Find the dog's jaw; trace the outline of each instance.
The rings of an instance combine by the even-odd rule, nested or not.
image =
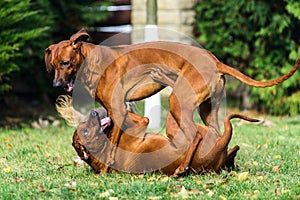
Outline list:
[[[64,88],[66,92],[72,92],[74,87],[75,77],[74,75],[71,75],[71,77],[69,81],[65,87],[66,88]]]
[[[74,87],[74,83],[73,82],[69,82],[71,83],[68,83],[65,90],[67,91],[65,92],[72,92]]]

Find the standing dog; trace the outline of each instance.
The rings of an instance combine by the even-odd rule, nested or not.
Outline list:
[[[45,60],[47,71],[55,70],[55,76],[53,82],[54,87],[60,86],[65,88],[68,92],[72,90],[75,78],[79,70],[82,72],[80,78],[91,95],[106,108],[115,125],[113,126],[112,143],[116,145],[112,150],[108,164],[113,164],[115,151],[119,141],[122,130],[124,130],[128,127],[134,127],[138,125],[129,116],[124,102],[144,99],[156,93],[165,87],[153,79],[152,75],[159,69],[163,71],[171,71],[170,78],[175,82],[172,95],[169,96],[170,113],[178,125],[185,135],[190,145],[187,150],[186,156],[184,160],[174,173],[174,175],[179,175],[185,171],[191,161],[194,152],[198,144],[202,137],[198,130],[197,124],[193,122],[193,111],[199,107],[201,118],[215,137],[219,136],[220,132],[217,120],[217,114],[222,96],[224,92],[225,78],[225,74],[230,75],[251,86],[258,87],[267,87],[279,84],[292,76],[299,66],[300,60],[299,58],[291,71],[284,75],[274,80],[263,82],[256,81],[229,66],[222,63],[211,53],[206,50],[178,43],[168,42],[152,42],[114,47],[104,47],[85,42],[89,37],[88,33],[81,29],[78,33],[74,34],[71,38],[52,45],[47,48],[45,54]],[[171,74],[177,74],[173,78]],[[139,120],[144,120],[141,116]],[[133,135],[135,131],[133,128]]]

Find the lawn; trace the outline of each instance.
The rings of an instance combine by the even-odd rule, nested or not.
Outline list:
[[[234,125],[234,133],[230,146],[238,144],[241,148],[238,154],[236,162],[239,168],[229,173],[225,171],[219,174],[193,175],[184,178],[176,179],[159,174],[151,174],[137,175],[122,173],[117,173],[96,175],[86,164],[81,164],[76,161],[76,154],[71,144],[74,128],[68,126],[63,123],[57,127],[51,126],[45,129],[35,129],[25,126],[20,129],[0,129],[0,199],[179,199],[252,199],[300,199],[300,116],[291,118],[287,117],[269,117],[268,119],[273,121],[275,125],[271,127],[244,123],[240,124],[238,120],[232,120]]]

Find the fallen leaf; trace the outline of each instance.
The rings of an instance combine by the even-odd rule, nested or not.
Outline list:
[[[112,194],[115,192],[111,189],[108,190],[99,194],[99,197],[102,198],[108,197],[112,195]]]
[[[189,191],[187,192],[192,193],[196,195],[201,195],[205,194],[201,191],[197,189],[193,188],[187,190]]]
[[[264,175],[268,173],[265,171],[258,171],[257,170],[256,175]]]
[[[47,152],[43,155],[48,158],[52,155],[51,154]]]
[[[77,183],[74,181],[73,181],[71,185],[72,188],[76,188]]]
[[[220,200],[227,200],[227,198],[221,195],[219,196]]]
[[[5,173],[9,173],[12,169],[12,168],[13,167],[9,166],[3,169],[4,174]]]
[[[148,199],[151,200],[157,200],[162,199],[162,196],[148,196]]]
[[[273,166],[272,169],[274,172],[278,173],[279,171],[279,166]]]
[[[57,127],[60,125],[60,121],[58,120],[54,120],[52,124],[52,126]]]
[[[281,159],[281,155],[274,155],[274,158],[277,159]]]
[[[26,179],[22,177],[15,177],[14,180],[15,182],[19,182],[26,181]]]
[[[267,127],[271,127],[275,126],[275,123],[269,120],[260,120],[259,124],[261,124],[263,126]]]
[[[9,149],[13,147],[14,146],[10,143],[11,139],[8,135],[6,138],[5,136],[5,139],[6,145]]]
[[[79,156],[75,156],[74,158],[73,156],[74,165],[76,166],[84,164],[84,162]]]
[[[45,119],[47,120],[43,120],[41,116],[38,118],[38,121],[35,121],[31,123],[31,126],[36,129],[42,129],[48,127],[49,123],[49,120]]]
[[[69,183],[65,183],[64,186],[66,187],[70,187],[70,184]]]
[[[277,180],[275,182],[274,180],[274,185],[280,185],[281,181]]]
[[[286,193],[291,192],[289,191],[291,190],[282,188],[281,191],[281,193],[284,193],[282,194]]]
[[[167,176],[165,176],[159,179],[159,180],[163,182],[167,182],[169,179],[169,177]]]
[[[157,182],[158,180],[158,179],[154,177],[151,177],[147,179],[148,184],[153,184]]]
[[[257,179],[261,181],[265,179],[264,178],[263,176],[258,176]]]
[[[203,187],[204,189],[208,189],[212,186],[211,185],[209,182],[208,184],[204,184]]]
[[[93,182],[91,180],[88,184],[90,185],[88,186],[97,187],[98,187],[98,183],[97,182]]]
[[[238,181],[241,182],[247,179],[248,177],[249,172],[243,172],[239,174],[238,175]]]
[[[37,189],[42,192],[46,192],[46,191],[43,186],[39,186],[41,185],[37,186]]]
[[[258,166],[258,162],[257,161],[253,161],[253,165],[256,166]]]
[[[181,189],[183,187],[180,185],[176,184],[172,186],[174,187],[172,188],[177,189]]]
[[[49,120],[45,119],[45,120],[41,117],[39,117],[38,120],[38,122],[41,128],[45,128],[49,126]]]
[[[65,183],[64,186],[68,188],[69,191],[75,191],[76,189],[76,185],[77,185],[75,181],[74,180],[71,184],[69,183]]]
[[[179,193],[178,192],[178,196],[179,196],[184,199],[184,198],[188,198],[189,196],[187,191],[185,187],[183,185]]]
[[[227,176],[229,177],[230,176],[234,177],[237,176],[237,172],[236,171],[232,171],[230,172],[229,172]]]
[[[9,136],[6,136],[5,138],[5,142],[8,143],[10,143],[11,139]]]
[[[254,192],[255,193],[248,194],[247,197],[248,195],[251,199],[255,199],[258,198],[258,193],[256,189]]]
[[[207,190],[208,194],[206,194],[210,197],[212,197],[214,194],[214,192],[208,189]]]

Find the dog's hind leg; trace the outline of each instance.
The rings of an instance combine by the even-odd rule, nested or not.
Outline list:
[[[174,176],[180,176],[185,174],[192,159],[195,151],[198,145],[202,138],[201,132],[198,132],[198,128],[197,124],[193,120],[193,112],[197,106],[198,107],[201,102],[206,100],[210,95],[207,87],[204,81],[201,77],[196,77],[196,81],[194,81],[193,74],[190,70],[178,78],[174,85],[173,92],[169,98],[170,112],[174,118],[184,135],[188,145],[184,160],[180,165],[174,172]]]
[[[201,103],[198,108],[198,112],[201,118],[205,125],[209,127],[210,132],[212,131],[215,135],[215,136],[220,138],[221,134],[218,122],[218,114],[221,102],[225,92],[224,87],[225,83],[225,79],[226,78],[222,77],[221,78],[216,86],[216,89],[209,99]]]
[[[191,161],[198,144],[202,138],[201,134],[198,130],[198,126],[193,120],[193,113],[194,109],[198,106],[199,99],[205,99],[208,94],[206,84],[201,84],[202,78],[197,79],[197,82],[193,81],[192,83],[187,80],[194,80],[194,78],[188,76],[193,76],[190,70],[186,73],[179,76],[174,76],[175,78],[170,78],[163,70],[157,70],[151,74],[152,79],[159,83],[164,85],[168,85],[173,87],[173,91],[169,97],[170,111],[167,118],[173,120],[167,121],[166,132],[167,135],[172,141],[177,148],[186,150],[185,159],[175,171],[173,176],[181,176],[187,174],[189,164]],[[183,137],[176,135],[179,133],[184,133]],[[183,139],[186,142],[182,142]]]

